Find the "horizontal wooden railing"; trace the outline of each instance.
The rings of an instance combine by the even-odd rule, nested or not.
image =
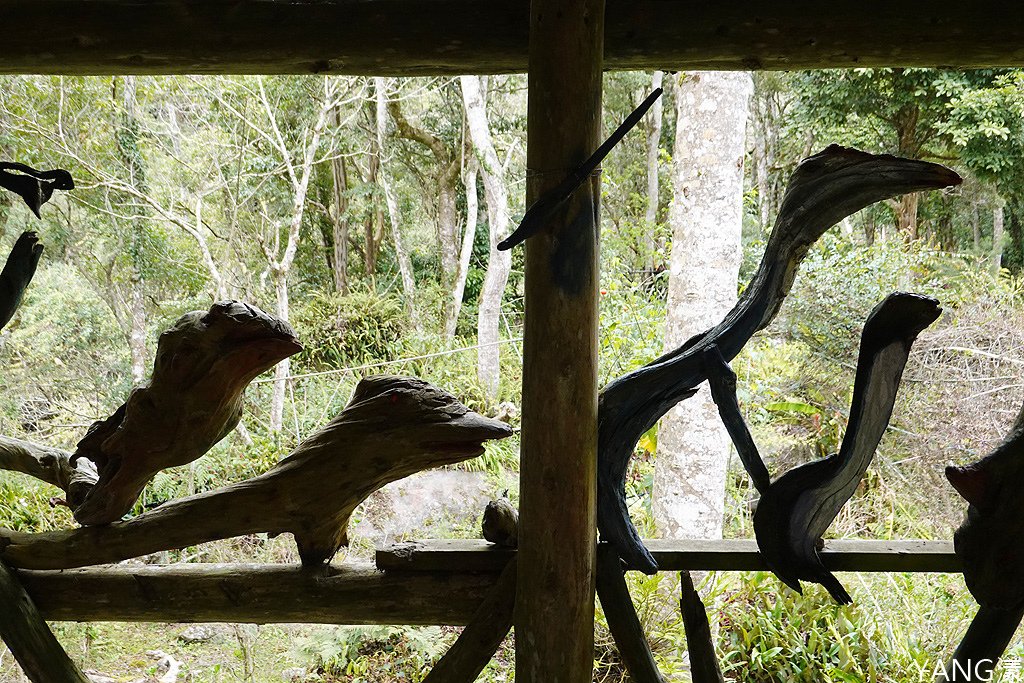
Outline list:
[[[124,564],[58,571],[16,570],[45,619],[56,621],[109,621],[386,624],[466,624],[497,578],[499,571],[516,553],[478,540],[425,540],[389,546],[376,551],[377,568],[367,564],[345,563],[310,571],[295,565],[211,564],[181,564],[165,566]],[[835,571],[898,572],[961,572],[961,566],[949,542],[916,540],[886,541],[840,540],[828,542],[821,553],[826,567]],[[663,571],[690,569],[717,570],[761,570],[765,568],[753,540],[676,541],[650,540],[646,542]]]

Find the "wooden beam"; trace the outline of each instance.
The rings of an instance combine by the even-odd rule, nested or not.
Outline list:
[[[962,561],[954,554],[952,542],[923,540],[829,540],[820,552],[824,565],[831,571],[962,573]],[[499,572],[517,551],[476,540],[424,540],[388,546],[377,550],[376,561],[378,568],[389,571],[452,571]],[[679,540],[659,539],[645,539],[644,544],[648,547],[662,571],[703,570],[728,571],[768,571],[753,539],[714,540],[692,539]]]
[[[595,597],[597,442],[598,230],[599,174],[592,174],[550,217],[546,225],[526,241],[518,580],[515,615],[516,653],[516,680],[522,683],[588,683],[592,680]],[[592,154],[600,143],[602,100],[602,66],[605,0],[532,0],[530,8],[527,127],[527,207],[545,195]]]
[[[5,0],[0,5],[0,73],[110,74],[115,73],[327,73],[400,76],[524,72],[527,67],[529,0],[112,0]],[[679,0],[609,0],[606,19],[604,69],[781,69],[916,66],[986,67],[1024,65],[1024,20],[1015,3],[998,0],[933,0],[922,13],[920,3],[909,0],[859,0],[702,3]]]
[[[380,572],[368,565],[329,566],[309,571],[297,565],[183,564],[167,566],[141,565],[118,565],[58,571],[40,570],[16,570],[17,575],[44,618],[53,621],[109,621],[382,624],[431,624],[466,625],[498,580],[498,574],[457,572]]]

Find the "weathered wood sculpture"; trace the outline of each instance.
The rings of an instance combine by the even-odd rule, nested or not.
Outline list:
[[[966,585],[981,607],[970,627],[946,668],[949,681],[968,680],[962,672],[987,659],[985,675],[995,666],[1024,616],[1024,497],[1020,494],[1024,479],[1024,409],[1022,409],[1005,441],[989,455],[970,465],[946,467],[945,474],[950,483],[969,504],[965,519],[954,535],[954,549],[963,562]]]
[[[599,397],[598,524],[603,539],[611,543],[629,566],[650,573],[657,571],[657,563],[644,547],[628,515],[624,491],[627,466],[639,437],[674,405],[690,395],[708,376],[706,351],[714,344],[727,362],[736,356],[753,334],[772,321],[791,286],[799,266],[811,245],[830,227],[851,214],[875,202],[909,192],[946,187],[962,182],[958,174],[940,165],[885,155],[874,155],[851,149],[833,146],[801,163],[792,177],[759,268],[730,313],[715,327],[689,340],[679,348],[608,384]]]
[[[70,462],[72,455],[68,452],[8,437],[0,436],[0,470],[18,471],[34,477],[59,488],[65,492],[64,503],[73,509],[81,504],[98,479],[98,474],[92,462],[84,459],[79,459],[73,467]]]
[[[824,533],[855,491],[868,466],[887,427],[894,407],[898,386],[913,343],[919,333],[939,317],[941,309],[935,299],[913,294],[893,293],[871,311],[864,325],[847,429],[838,453],[794,468],[772,482],[759,501],[754,516],[754,527],[759,549],[768,567],[787,585],[801,593],[800,580],[821,583],[838,603],[845,604],[853,601],[837,578],[825,568],[818,555]]]
[[[500,546],[514,548],[518,546],[518,530],[519,518],[518,511],[507,497],[503,497],[488,502],[482,517],[482,535],[485,540]]]
[[[288,324],[252,306],[235,301],[214,303],[208,312],[196,311],[186,314],[160,336],[152,376],[149,383],[133,391],[126,402],[106,420],[95,423],[79,443],[70,465],[85,457],[96,465],[99,475],[97,484],[74,510],[75,519],[83,524],[105,524],[118,520],[130,510],[149,481],[161,470],[193,462],[234,429],[241,417],[244,390],[253,378],[303,348]]]
[[[38,243],[38,237],[35,232],[27,231],[21,234],[11,251],[0,275],[0,329],[6,326],[20,305],[29,283],[33,277],[44,247]]]
[[[21,197],[37,217],[41,217],[40,210],[42,205],[48,201],[55,190],[70,190],[74,188],[74,182],[71,175],[68,171],[61,169],[46,171],[41,171],[17,162],[0,162],[0,186],[17,194]]]
[[[725,683],[716,655],[706,610],[694,585],[690,573],[684,570],[680,575],[680,606],[686,637],[692,683]]]
[[[483,441],[511,436],[510,426],[470,411],[453,396],[417,378],[378,376],[362,379],[347,407],[331,422],[300,444],[289,456],[263,475],[211,492],[172,501],[129,520],[101,526],[37,534],[0,531],[0,559],[16,567],[44,569],[58,569],[110,562],[229,537],[262,532],[294,534],[303,564],[312,567],[327,562],[347,540],[348,519],[358,504],[374,491],[388,483],[424,469],[458,462],[483,454]]]

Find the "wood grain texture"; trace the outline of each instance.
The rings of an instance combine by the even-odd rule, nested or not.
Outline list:
[[[381,572],[367,564],[346,563],[309,570],[296,565],[209,564],[143,565],[117,565],[55,571],[16,570],[19,578],[45,618],[52,621],[194,622],[466,625],[497,582],[497,574],[460,572]]]
[[[610,631],[633,683],[668,683],[660,671],[654,658],[638,616],[625,580],[624,568],[618,555],[605,543],[598,549],[596,589]]]
[[[949,541],[915,540],[879,541],[875,540],[828,540],[819,554],[825,567],[832,571],[961,573],[964,567]],[[495,546],[482,540],[422,540],[383,547],[376,551],[376,565],[384,571],[458,571],[499,572],[515,555],[516,550]],[[644,539],[645,543],[663,571],[698,570],[741,571],[766,571],[767,567],[753,539],[706,540],[702,539]]]
[[[5,0],[0,9],[0,72],[90,74],[133,73],[329,73],[412,76],[525,72],[528,60],[529,0],[87,0]],[[906,0],[835,0],[826,7],[809,0],[761,2],[699,3],[676,0],[608,0],[604,60],[606,69],[733,70],[919,66],[979,67],[1024,65],[1024,22],[1014,3],[986,0],[969,3],[935,0],[922,14],[919,5]]]
[[[593,175],[552,214],[546,226],[526,242],[519,538],[519,581],[516,611],[516,680],[522,683],[591,683],[593,663],[596,461],[597,439],[598,225],[599,177]],[[527,123],[527,205],[535,203],[589,157],[599,144],[601,131],[604,0],[534,0],[530,6],[530,28]]]

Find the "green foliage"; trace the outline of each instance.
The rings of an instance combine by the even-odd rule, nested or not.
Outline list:
[[[393,296],[382,296],[372,292],[359,292],[343,296],[332,293],[314,292],[295,310],[292,320],[295,331],[304,345],[304,350],[295,360],[296,366],[304,371],[315,371],[348,367],[393,359],[400,354],[402,333],[405,326],[405,314],[400,300]]]
[[[307,667],[332,680],[342,680],[354,683],[392,683],[405,680],[414,683],[421,680],[435,659],[443,652],[444,644],[440,627],[406,628],[380,627],[342,627],[318,632],[296,639],[292,652],[307,663]]]

